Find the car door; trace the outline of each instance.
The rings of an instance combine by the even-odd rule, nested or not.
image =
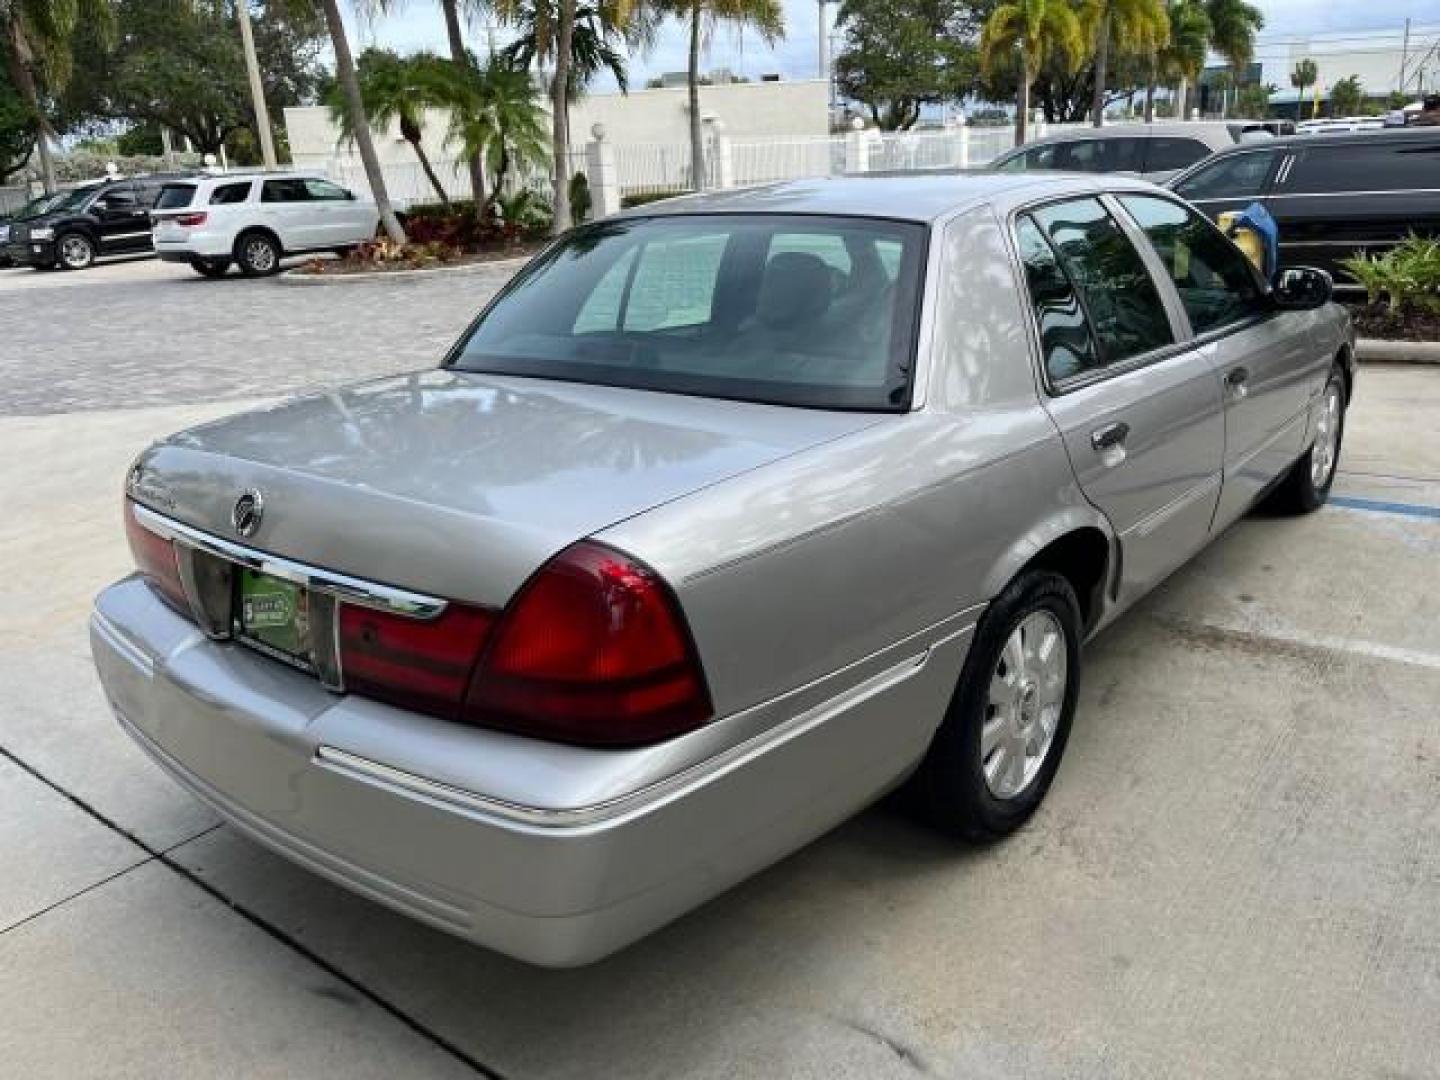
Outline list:
[[[317,234],[326,246],[344,246],[372,238],[374,231],[373,223],[369,221],[368,207],[354,199],[348,191],[329,181],[316,178],[308,178],[303,181],[317,225]]]
[[[139,198],[136,184],[120,183],[107,187],[92,201],[91,212],[97,220],[98,254],[114,254],[148,249],[151,244],[148,211]]]
[[[1265,196],[1271,180],[1287,155],[1274,148],[1256,148],[1224,153],[1202,163],[1196,168],[1184,174],[1170,185],[1176,193],[1194,205],[1213,221],[1223,212],[1242,209]]]
[[[1322,388],[1330,361],[1308,333],[1309,316],[1275,309],[1263,282],[1246,257],[1208,221],[1176,200],[1143,193],[1120,193],[1116,201],[1150,243],[1181,306],[1195,347],[1211,366],[1224,404],[1225,453],[1222,490],[1216,512],[1216,528],[1222,528],[1246,511],[1271,482],[1286,471],[1304,449],[1310,404]]]
[[[1121,603],[1132,602],[1198,550],[1208,536],[1220,486],[1224,436],[1219,385],[1206,358],[1183,341],[1178,314],[1158,289],[1150,266],[1107,204],[1095,196],[1044,204],[1024,211],[1016,220],[1016,237],[1038,330],[1048,410],[1062,436],[1077,477],[1088,499],[1105,513],[1119,537],[1122,553]]]
[[[1397,138],[1367,135],[1353,139],[1318,140],[1314,145],[1295,149],[1281,168],[1265,204],[1280,225],[1281,264],[1316,266],[1333,273],[1343,285],[1351,281],[1338,262],[1356,253],[1381,253],[1414,233],[1440,236],[1440,137],[1417,140],[1408,135]]]
[[[309,195],[303,179],[295,177],[278,177],[263,180],[262,186],[259,217],[278,237],[283,248],[288,251],[302,250],[326,246],[320,216],[313,213]]]

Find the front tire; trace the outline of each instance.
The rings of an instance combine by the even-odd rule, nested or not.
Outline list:
[[[1336,474],[1343,438],[1346,407],[1345,383],[1340,369],[1337,365],[1331,371],[1322,396],[1315,438],[1310,448],[1294,465],[1273,496],[1272,505],[1280,511],[1299,514],[1313,512],[1327,501]]]
[[[96,256],[94,243],[82,233],[69,233],[61,236],[56,242],[57,263],[64,270],[83,270],[93,265]]]
[[[281,251],[278,243],[270,236],[264,233],[253,232],[241,236],[236,243],[235,260],[243,274],[248,277],[257,277],[266,276],[276,273],[280,268]]]
[[[935,826],[974,843],[997,840],[1015,831],[1035,812],[1053,780],[1071,728],[1079,689],[1081,616],[1074,590],[1066,579],[1049,571],[1026,571],[1007,586],[980,621],[949,709],[912,786],[920,812]]]

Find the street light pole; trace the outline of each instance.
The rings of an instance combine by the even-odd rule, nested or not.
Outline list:
[[[826,0],[817,0],[818,30],[818,68],[817,77],[828,82],[830,69],[829,60],[829,37],[826,22]]]
[[[248,0],[236,0],[236,8],[240,26],[243,46],[263,164],[266,169],[275,169],[278,164],[265,100],[248,7]]]

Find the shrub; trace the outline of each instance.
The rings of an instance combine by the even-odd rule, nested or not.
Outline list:
[[[626,209],[645,205],[659,201],[693,193],[687,189],[676,189],[678,190],[639,193],[623,196],[621,200],[621,206]]]
[[[589,219],[592,208],[592,200],[587,175],[583,172],[577,172],[572,175],[569,184],[569,197],[573,219],[576,224],[582,223]]]
[[[1412,236],[1383,255],[1360,254],[1341,261],[1341,265],[1365,288],[1368,305],[1384,305],[1391,317],[1398,317],[1404,310],[1422,310],[1440,314],[1440,240]]]

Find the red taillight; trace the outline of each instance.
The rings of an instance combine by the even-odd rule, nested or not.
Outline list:
[[[421,620],[344,604],[339,607],[339,634],[342,674],[348,690],[404,707],[449,719],[457,718],[469,682],[494,620],[492,612],[452,602],[436,619]]]
[[[163,597],[184,613],[189,614],[189,608],[179,570],[176,553],[173,543],[144,527],[136,518],[134,502],[126,498],[124,514],[127,539],[138,570]]]
[[[472,722],[543,737],[600,745],[630,745],[651,742],[696,728],[710,719],[711,707],[702,674],[677,604],[662,580],[649,569],[607,547],[587,541],[568,548],[534,575],[503,615],[470,686],[462,718]]]
[[[204,212],[198,212],[196,213],[187,213],[175,215],[172,219],[175,223],[183,227],[197,227],[205,224],[209,215]]]

